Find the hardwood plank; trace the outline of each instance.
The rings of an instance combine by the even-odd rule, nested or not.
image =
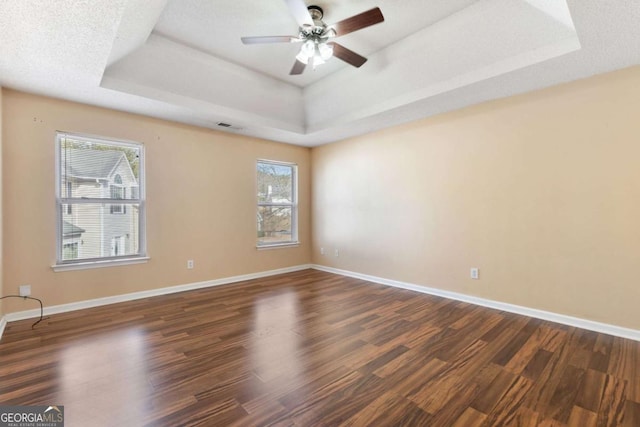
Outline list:
[[[424,381],[422,385],[415,388],[406,395],[408,397],[429,413],[434,414],[440,411],[452,398],[464,402],[473,400],[477,393],[473,384],[468,384],[468,377],[467,373],[472,370],[475,371],[472,364],[474,358],[486,348],[487,344],[481,340],[477,340],[462,351],[441,371],[428,381]],[[452,422],[456,418],[449,420]]]
[[[372,402],[363,409],[352,416],[340,425],[345,426],[424,426],[433,425],[431,416],[409,400],[392,392],[387,392]]]
[[[614,337],[609,335],[599,334],[594,347],[589,367],[596,370],[601,372],[606,373],[609,365],[611,351]]]
[[[616,426],[622,424],[624,416],[624,412],[626,401],[626,393],[627,381],[608,375],[606,378],[600,404],[597,415],[597,422],[598,426]]]
[[[455,422],[451,427],[478,427],[483,426],[486,418],[486,415],[468,406],[461,415]]]
[[[575,367],[580,369],[585,370],[590,366],[590,362],[594,353],[591,351],[579,348],[580,349],[575,349],[569,360],[569,364]]]
[[[517,377],[487,416],[486,423],[489,425],[521,425],[525,423],[518,420],[518,417],[523,415],[519,411],[526,395],[532,386],[532,382],[522,377]],[[525,421],[530,423],[530,418]]]
[[[493,362],[499,365],[503,366],[507,365],[510,360],[518,353],[531,336],[531,332],[523,331],[518,333],[514,339],[510,340],[510,342],[502,348],[498,354],[494,357]]]
[[[625,404],[625,408],[624,419],[622,423],[622,427],[635,427],[640,426],[640,403],[635,402],[633,401],[627,400]]]
[[[524,406],[520,406],[516,411],[513,424],[522,427],[536,427],[541,425],[540,414]]]
[[[530,362],[537,354],[541,344],[546,339],[546,331],[538,328],[539,329],[534,330],[531,335],[516,354],[509,360],[505,366],[505,369],[515,374],[520,375]]]
[[[513,383],[517,375],[501,369],[491,383],[481,393],[478,398],[473,401],[470,406],[482,413],[488,414],[502,397]]]
[[[622,369],[619,370],[620,378],[627,380],[627,395],[629,399],[634,401],[639,404],[640,402],[640,342],[636,342],[625,340],[626,345],[629,347],[625,361],[622,365]]]
[[[599,408],[604,389],[606,379],[606,375],[600,372],[591,369],[586,371],[584,378],[583,386],[579,388],[575,401],[575,404],[593,413],[597,413]]]
[[[552,353],[551,358],[537,379],[526,401],[526,406],[537,412],[539,412],[545,420],[552,418],[551,413],[558,407],[551,402],[556,389],[563,378],[564,373],[567,368],[574,349],[574,344],[577,340],[577,336],[575,328],[571,328],[565,336],[565,341],[562,345],[558,345],[556,351]]]
[[[572,409],[571,414],[567,423],[568,427],[588,427],[597,425],[597,415],[596,413],[578,406],[574,406]]]
[[[584,376],[584,370],[568,365],[563,373],[552,397],[545,414],[565,424],[568,420],[577,395],[582,388],[582,384]]]
[[[553,353],[543,349],[538,349],[535,355],[531,359],[527,365],[522,372],[522,375],[527,378],[536,381],[546,367],[553,354]]]

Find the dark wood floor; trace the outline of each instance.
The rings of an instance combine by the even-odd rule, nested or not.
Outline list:
[[[205,425],[209,426],[248,425],[316,426],[320,425],[423,426],[539,425],[554,426],[640,426],[640,343],[623,339],[317,271],[309,270],[243,283],[158,297],[52,316],[32,331],[30,321],[10,323],[0,344],[0,404],[31,405],[64,404],[67,426]]]

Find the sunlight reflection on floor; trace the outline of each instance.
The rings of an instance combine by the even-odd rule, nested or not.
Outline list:
[[[254,366],[256,375],[264,382],[270,382],[279,378],[285,379],[294,377],[302,374],[302,363],[299,352],[301,336],[293,331],[299,319],[299,305],[298,296],[293,290],[282,293],[267,295],[258,299],[254,305],[254,321],[252,333],[252,339],[249,347],[251,354],[252,366]]]
[[[65,416],[69,425],[75,425],[74,419],[86,420],[91,419],[95,421],[95,425],[130,425],[141,424],[145,413],[145,399],[149,392],[146,372],[144,334],[138,328],[134,328],[81,340],[68,344],[61,353],[60,378],[60,404],[74,405],[66,407]]]

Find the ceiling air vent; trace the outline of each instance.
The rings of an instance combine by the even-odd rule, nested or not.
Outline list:
[[[215,124],[219,127],[226,128],[224,129],[235,131],[240,131],[244,129],[241,127],[236,126],[229,123],[223,122],[218,122]]]

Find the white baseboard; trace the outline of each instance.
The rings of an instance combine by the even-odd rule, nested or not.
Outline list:
[[[318,270],[360,279],[376,283],[446,298],[486,307],[558,323],[628,339],[640,341],[640,331],[636,330],[555,313],[526,307],[482,298],[444,290],[363,274],[314,264],[310,267]]]
[[[100,298],[53,306],[44,306],[44,315],[49,315],[67,312],[139,299],[216,286],[272,276],[280,274],[294,272],[312,268],[310,264],[306,264],[296,266],[224,278],[175,286],[161,288],[108,297]],[[11,313],[7,313],[3,319],[4,323],[38,317],[40,316],[40,308]],[[0,339],[2,329],[0,327]],[[4,325],[0,322],[0,326]]]
[[[7,321],[5,316],[1,316],[3,317],[0,317],[0,340],[1,340],[4,330],[7,324]]]

